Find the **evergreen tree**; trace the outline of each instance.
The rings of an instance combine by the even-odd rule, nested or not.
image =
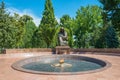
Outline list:
[[[16,38],[17,29],[12,23],[13,19],[14,18],[10,17],[8,13],[7,14],[5,10],[5,6],[4,2],[1,2],[0,7],[0,47],[3,48],[11,48],[16,47],[16,40],[15,36]]]
[[[30,20],[26,22],[25,27],[25,33],[23,39],[25,49],[26,48],[32,48],[32,40],[33,34],[37,27],[36,26],[32,20]]]
[[[54,47],[55,45],[55,40],[54,42],[55,37],[56,29],[57,22],[54,15],[54,10],[52,5],[51,0],[46,0],[45,4],[45,8],[43,12],[43,16],[40,24],[39,29],[41,32],[40,31],[42,39],[44,40],[47,45],[47,47]]]
[[[106,29],[106,33],[105,37],[106,43],[107,48],[117,48],[119,46],[119,42],[114,28],[111,26]]]
[[[97,0],[104,5],[103,6],[102,8],[103,10],[102,14],[103,13],[102,17],[103,16],[104,27],[108,28],[106,27],[109,27],[106,25],[110,22],[108,21],[111,21],[113,26],[111,27],[115,27],[114,28],[116,32],[119,37],[119,42],[120,40],[120,26],[119,28],[120,24],[120,0]],[[105,29],[104,28],[104,30],[105,30]],[[104,34],[104,31],[103,32]],[[103,34],[103,36],[104,36],[104,35]]]
[[[119,34],[120,36],[120,7],[117,9],[116,9],[112,16],[111,20],[113,25],[115,26],[113,26],[115,29]]]
[[[41,34],[41,31],[38,29],[36,29],[33,34],[32,39],[32,47],[35,48],[46,48],[47,46],[47,45],[44,40]]]
[[[97,39],[95,44],[95,48],[106,48],[106,47],[105,34],[106,34],[105,31],[106,33],[106,28],[103,28],[99,31],[101,32],[98,39]]]
[[[15,36],[16,39],[16,43],[15,41],[16,45],[15,47],[18,48],[23,48],[24,43],[23,39],[25,32],[25,23],[21,18],[19,15],[20,14],[14,13],[14,16],[12,18],[12,23],[11,23],[14,27],[15,25],[16,30],[16,34],[15,32],[16,38]]]

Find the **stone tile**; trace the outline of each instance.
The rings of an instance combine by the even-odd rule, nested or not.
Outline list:
[[[16,53],[12,54],[0,54],[0,80],[120,80],[120,56],[113,56],[103,55],[87,54],[76,54],[78,55],[92,57],[99,59],[105,60],[111,63],[112,65],[111,67],[103,71],[98,72],[94,73],[87,74],[73,75],[48,75],[34,74],[26,73],[15,70],[11,68],[11,65],[15,62],[17,61],[25,58],[34,56],[49,55],[49,53],[47,54],[46,52],[45,55],[43,51],[42,53],[33,53],[35,54],[30,53],[29,55],[29,53],[17,54],[19,53],[15,54]]]

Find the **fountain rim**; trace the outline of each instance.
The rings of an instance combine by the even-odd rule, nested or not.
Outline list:
[[[105,60],[97,59],[98,58],[89,57],[78,55],[74,55],[66,54],[68,55],[64,54],[66,55],[62,54],[64,55],[46,55],[31,57],[27,58],[17,61],[10,66],[15,70],[27,73],[35,74],[48,75],[76,75],[87,74],[99,72],[107,69],[110,67],[111,67],[112,64],[109,62]],[[76,72],[51,72],[37,71],[25,69],[18,65],[20,62],[30,59],[38,57],[42,58],[45,57],[58,57],[59,56],[74,56],[87,58],[92,59],[94,59],[102,62],[105,63],[105,64],[106,65],[101,68],[93,70],[86,71]]]

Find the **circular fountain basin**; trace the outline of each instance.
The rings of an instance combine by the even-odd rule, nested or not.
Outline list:
[[[12,65],[12,69],[13,68],[20,71],[32,73],[41,74],[82,74],[86,73],[97,72],[105,69],[109,67],[110,65],[110,63],[105,61],[89,57],[80,56],[76,55],[51,55],[47,56],[41,56],[33,57],[25,59],[18,61]],[[51,66],[51,65],[59,63],[60,58],[61,59],[64,59],[65,64],[70,64],[71,66],[70,68],[69,66],[67,67],[68,66],[63,67],[59,67]]]

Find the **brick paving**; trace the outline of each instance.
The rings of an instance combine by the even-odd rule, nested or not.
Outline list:
[[[48,52],[44,52],[40,53],[33,53],[35,54],[31,53],[13,54],[0,54],[0,80],[120,80],[120,56],[116,56],[104,55],[98,55],[97,53],[95,54],[76,54],[74,55],[79,55],[91,57],[99,59],[105,60],[111,63],[112,65],[112,66],[105,70],[94,73],[87,74],[73,75],[49,75],[35,74],[27,73],[18,71],[11,68],[11,65],[15,62],[22,59],[29,57],[36,56],[46,55],[50,55],[50,52],[46,53]]]

